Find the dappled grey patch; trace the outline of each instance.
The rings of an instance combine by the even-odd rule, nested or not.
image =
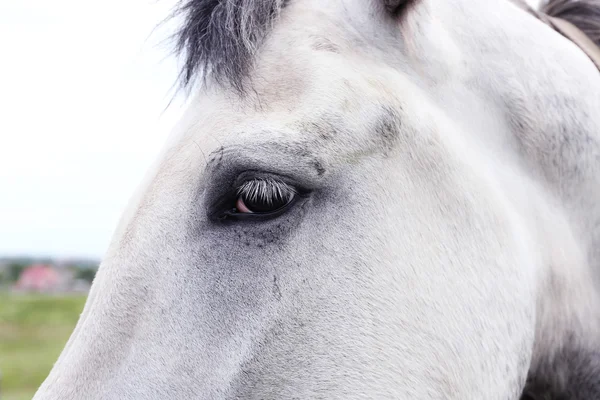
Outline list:
[[[545,3],[542,10],[545,14],[568,21],[574,25],[587,35],[596,45],[600,46],[600,1],[596,0],[550,0]]]
[[[530,371],[527,384],[521,400],[587,400],[600,398],[600,352],[596,349],[587,349],[579,348],[571,341],[565,348],[546,360],[535,370]]]
[[[377,121],[376,132],[381,140],[382,140],[385,148],[390,149],[394,147],[394,144],[399,137],[402,123],[402,119],[398,110],[390,106],[382,106],[380,114]]]
[[[243,91],[245,79],[251,67],[256,51],[268,33],[287,0],[182,0],[175,14],[183,16],[183,23],[176,36],[177,43],[176,49],[179,54],[184,56],[184,65],[180,75],[181,84],[186,87],[198,77],[206,78],[210,77],[220,83],[227,83],[239,91]]]

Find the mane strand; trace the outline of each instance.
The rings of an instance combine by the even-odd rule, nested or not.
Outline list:
[[[176,52],[184,57],[184,64],[180,76],[181,85],[185,87],[199,77],[205,78],[210,77],[220,83],[228,83],[239,91],[243,91],[243,82],[252,65],[256,51],[270,30],[274,21],[284,6],[285,0],[181,0],[175,12],[176,16],[183,15],[183,24],[176,34]]]

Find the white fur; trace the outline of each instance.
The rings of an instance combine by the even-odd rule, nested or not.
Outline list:
[[[251,94],[243,99],[212,84],[198,93],[161,160],[125,216],[100,269],[81,319],[63,354],[34,400],[103,399],[463,399],[518,400],[530,368],[563,347],[570,333],[588,346],[598,346],[598,252],[593,252],[600,244],[600,75],[578,48],[506,0],[420,0],[399,20],[390,17],[378,1],[292,1],[258,55]],[[229,166],[242,162],[265,172],[279,172],[311,182],[313,193],[302,205],[270,223],[221,225],[208,221],[206,199],[227,182],[219,181],[218,163]],[[396,111],[398,119],[389,137],[380,129],[382,106]],[[325,40],[336,52],[315,49]],[[320,177],[312,166],[317,160],[325,171]]]

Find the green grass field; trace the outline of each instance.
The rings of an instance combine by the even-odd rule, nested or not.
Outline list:
[[[59,296],[0,294],[0,369],[1,375],[0,400],[30,400],[37,389],[49,372],[73,330],[85,303],[85,296]]]

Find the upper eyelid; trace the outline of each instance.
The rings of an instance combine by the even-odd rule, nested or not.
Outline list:
[[[312,187],[319,186],[326,174],[325,164],[318,155],[303,147],[283,146],[280,142],[275,143],[267,142],[249,148],[239,145],[228,145],[211,152],[203,176],[212,177],[212,180],[221,181],[225,176],[229,177],[234,174],[238,176],[248,173],[255,172],[262,175],[270,175],[282,177],[282,181],[291,180],[299,182],[302,187]]]

